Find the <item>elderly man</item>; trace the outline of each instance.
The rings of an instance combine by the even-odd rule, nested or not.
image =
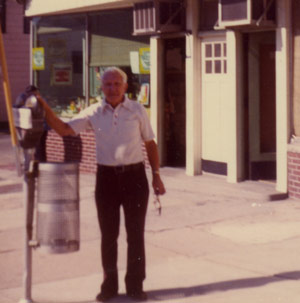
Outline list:
[[[127,256],[127,270],[125,278],[126,290],[128,296],[135,300],[147,300],[147,296],[143,289],[143,281],[145,277],[145,262],[144,229],[149,193],[149,189],[144,166],[141,146],[144,141],[152,172],[152,186],[156,194],[165,194],[165,189],[159,173],[159,160],[157,146],[154,140],[154,135],[144,107],[138,103],[130,100],[125,95],[127,88],[127,76],[120,68],[113,67],[106,70],[102,76],[102,88],[105,98],[101,104],[95,104],[82,111],[69,122],[65,123],[55,116],[53,112],[42,98],[38,97],[39,101],[44,107],[48,124],[61,136],[74,135],[90,127],[94,130],[96,141],[97,171],[95,197],[101,234],[101,244],[102,262],[104,277],[100,292],[95,299],[103,303],[118,295],[117,244],[117,240],[119,232],[120,216],[120,207],[123,206],[128,247]]]

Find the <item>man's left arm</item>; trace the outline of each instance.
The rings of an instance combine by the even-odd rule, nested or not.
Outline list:
[[[146,141],[145,144],[146,149],[148,158],[152,171],[152,175],[153,179],[152,180],[152,184],[155,194],[163,195],[166,191],[163,183],[160,177],[159,167],[160,167],[159,163],[159,159],[157,146],[155,140],[150,140],[152,141]]]

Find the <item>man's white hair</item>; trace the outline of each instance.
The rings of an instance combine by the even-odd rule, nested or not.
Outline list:
[[[115,67],[110,67],[106,68],[104,72],[101,76],[101,78],[102,82],[106,74],[111,73],[118,73],[123,78],[123,82],[126,83],[127,83],[127,75],[124,71],[119,68],[114,66]]]

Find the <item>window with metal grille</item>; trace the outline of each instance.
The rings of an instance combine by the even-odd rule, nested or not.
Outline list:
[[[134,6],[133,14],[134,24],[134,33],[135,35],[160,33],[165,32],[174,32],[182,30],[184,25],[184,5],[182,0],[154,0],[146,2],[136,3]]]
[[[275,23],[276,0],[219,0],[219,25],[224,26],[252,25],[257,25],[255,26],[264,25],[271,25]]]
[[[146,3],[141,3],[135,4],[134,9],[134,31],[136,34],[142,32],[152,32],[156,30],[155,24],[156,20],[155,9],[154,2],[144,2]]]
[[[248,19],[248,14],[250,13],[248,9],[248,1],[246,0],[221,0],[221,15],[222,21],[228,21],[241,20]]]

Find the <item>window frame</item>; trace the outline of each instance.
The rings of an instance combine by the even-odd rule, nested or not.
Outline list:
[[[227,60],[228,62],[227,53],[227,42],[225,41],[207,41],[203,42],[203,73],[207,76],[225,75],[228,73],[227,66]],[[217,47],[220,46],[220,54],[216,54],[216,47]],[[220,69],[217,69],[218,66],[220,66]],[[208,70],[210,66],[210,70],[208,72]]]

